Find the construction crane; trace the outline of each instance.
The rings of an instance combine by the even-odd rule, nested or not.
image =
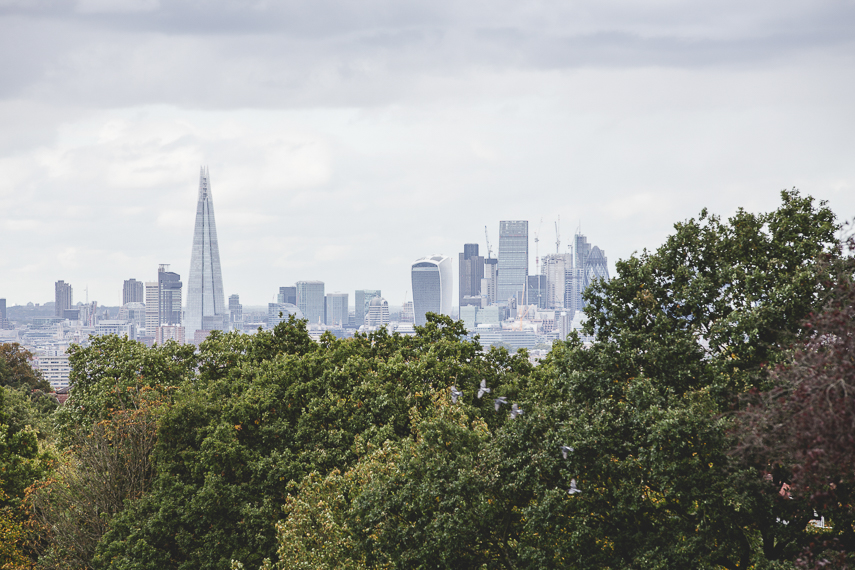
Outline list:
[[[541,218],[538,229],[534,234],[534,238],[536,253],[536,275],[540,275],[539,258],[539,249],[538,245],[539,241],[539,234],[542,227],[543,218]]]
[[[490,244],[487,226],[485,224],[485,235],[487,247],[488,257],[489,260],[492,256],[492,249]]]
[[[560,214],[558,217],[558,221],[555,222],[555,227],[556,239],[555,243],[556,245],[556,254],[560,254],[560,232],[559,228],[560,222]]]

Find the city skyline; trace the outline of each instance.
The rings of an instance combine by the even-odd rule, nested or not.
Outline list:
[[[727,218],[741,207],[753,212],[775,209],[782,189],[793,187],[828,203],[843,221],[855,217],[855,104],[849,95],[855,86],[855,40],[849,32],[855,9],[845,2],[796,0],[774,10],[767,4],[729,3],[726,10],[683,0],[669,3],[591,2],[458,7],[446,2],[355,4],[260,4],[249,10],[239,2],[218,0],[203,4],[131,0],[82,0],[66,3],[11,3],[0,14],[0,32],[14,47],[0,80],[0,293],[11,305],[50,301],[56,280],[74,284],[75,299],[120,305],[123,279],[153,280],[159,263],[169,263],[187,282],[198,164],[208,165],[215,180],[224,295],[239,293],[247,305],[273,303],[278,285],[304,280],[324,280],[329,290],[382,289],[391,307],[410,296],[408,264],[428,251],[456,257],[462,243],[477,243],[486,254],[485,225],[496,248],[501,220],[528,220],[530,236],[540,231],[540,253],[554,252],[554,222],[561,216],[561,254],[578,227],[609,254],[609,271],[635,251],[659,246],[677,223],[707,210]]]

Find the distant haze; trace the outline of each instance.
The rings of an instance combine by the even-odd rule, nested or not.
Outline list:
[[[555,252],[555,221],[560,214],[562,252],[577,226],[614,261],[660,244],[676,222],[695,215],[704,207],[727,217],[740,206],[753,211],[775,209],[781,189],[795,187],[828,203],[843,220],[855,217],[855,3],[823,0],[697,3],[688,1],[476,2],[327,1],[290,3],[144,0],[16,1],[0,2],[0,296],[10,305],[53,300],[56,279],[72,283],[76,302],[88,297],[110,307],[120,304],[123,279],[154,280],[159,262],[188,278],[199,166],[209,165],[226,295],[238,293],[245,306],[272,302],[280,286],[311,278],[325,281],[327,292],[380,288],[392,307],[410,297],[409,266],[416,258],[433,253],[455,256],[466,242],[478,242],[485,255],[485,224],[496,253],[500,220],[527,219],[532,233],[540,227],[540,253]],[[536,271],[532,234],[530,272]]]

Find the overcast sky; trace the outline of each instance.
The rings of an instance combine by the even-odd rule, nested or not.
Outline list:
[[[696,2],[675,0],[505,1],[304,0],[299,2],[166,0],[0,0],[0,294],[10,305],[53,301],[56,279],[72,283],[75,301],[96,300],[102,305],[119,305],[123,279],[154,280],[158,263],[167,263],[187,281],[200,165],[210,168],[226,295],[238,292],[244,305],[266,304],[282,286],[306,279],[325,280],[327,292],[379,287],[393,307],[410,297],[409,266],[418,257],[435,253],[455,256],[466,242],[484,243],[485,224],[496,251],[499,220],[528,219],[532,234],[540,228],[540,254],[555,251],[555,223],[559,215],[562,253],[578,227],[614,261],[660,245],[676,222],[696,215],[703,207],[727,217],[740,207],[757,212],[776,208],[781,189],[794,187],[828,203],[842,220],[855,217],[855,2],[801,0]]]

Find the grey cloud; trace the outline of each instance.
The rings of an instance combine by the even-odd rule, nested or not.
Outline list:
[[[7,7],[0,12],[0,63],[5,71],[0,81],[0,96],[8,98],[24,96],[94,107],[160,103],[213,108],[363,105],[384,104],[412,92],[421,74],[466,75],[477,69],[559,69],[606,66],[611,67],[738,65],[767,64],[807,52],[852,54],[855,4],[836,2],[795,2],[774,6],[727,2],[714,5],[676,2],[649,8],[634,2],[549,3],[353,2],[332,0],[317,2],[162,2],[152,11],[80,14],[69,1],[51,9]]]

